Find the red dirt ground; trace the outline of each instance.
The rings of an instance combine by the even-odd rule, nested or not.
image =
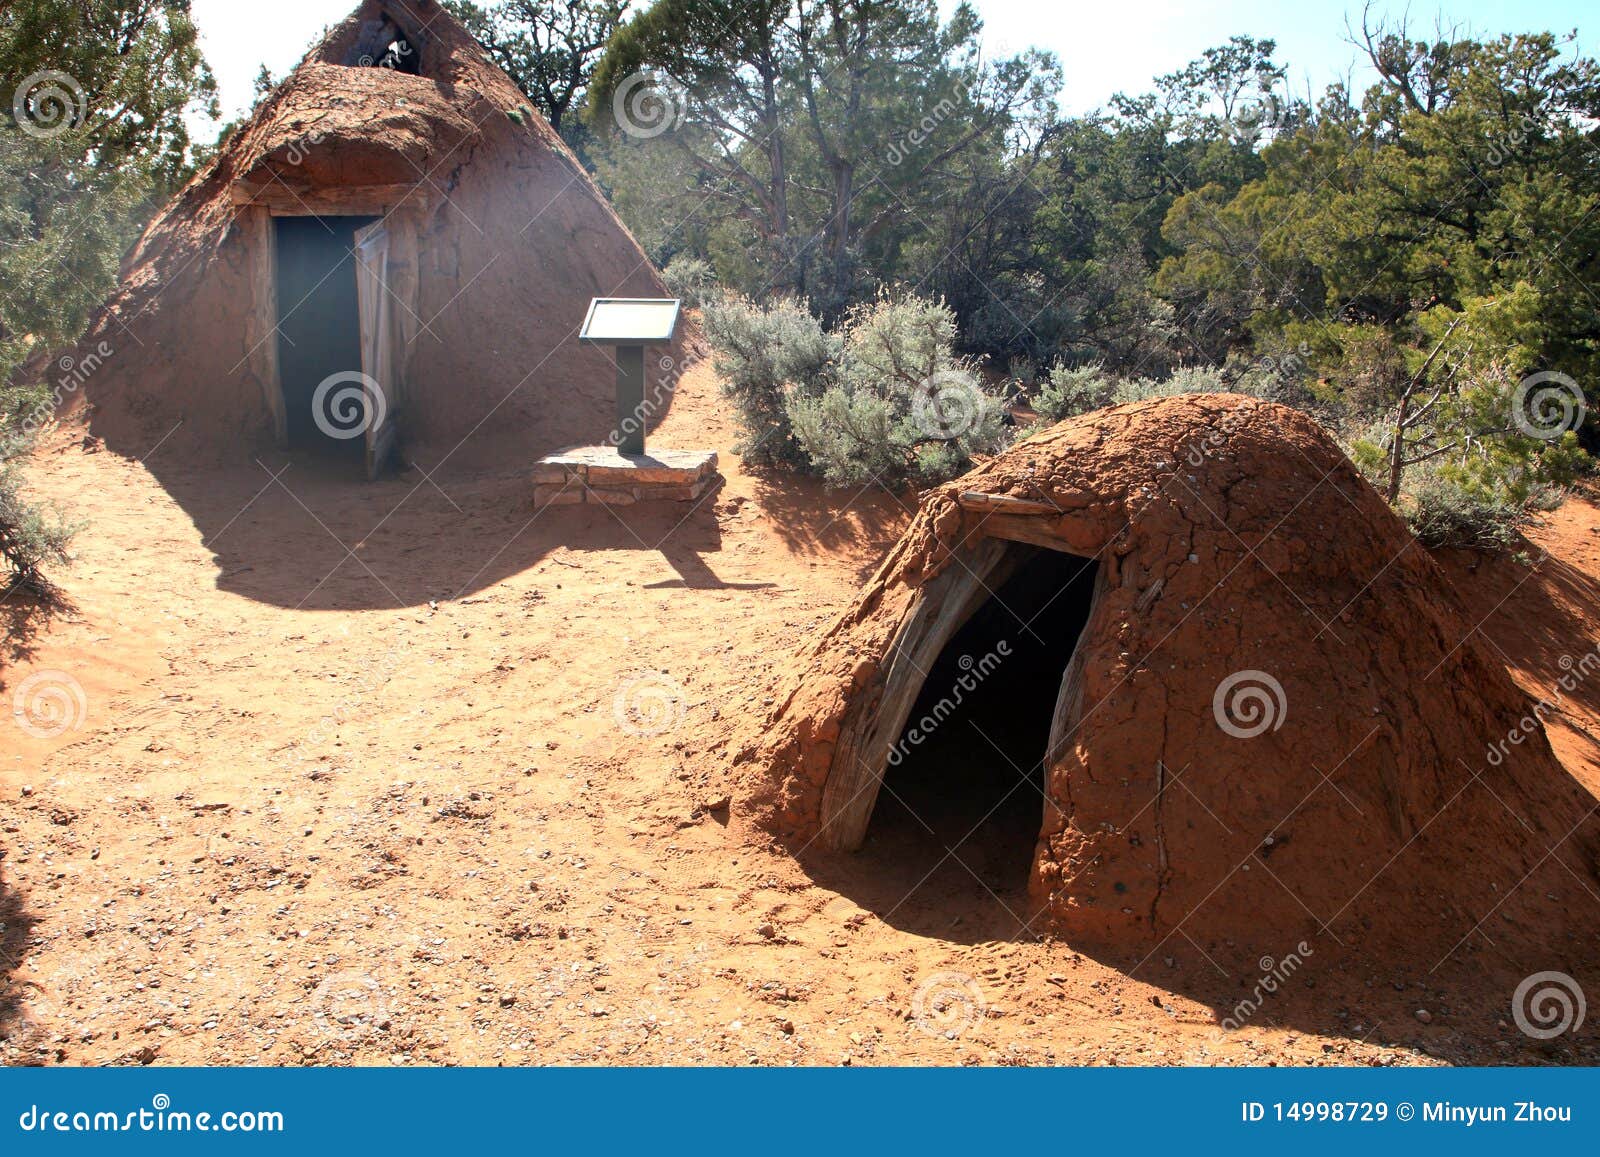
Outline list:
[[[1217,1028],[1258,977],[1220,975],[1184,944],[1127,975],[1058,941],[1015,938],[1023,921],[960,864],[892,840],[854,856],[793,858],[726,811],[728,721],[761,711],[774,670],[839,610],[904,528],[907,511],[881,491],[845,495],[749,475],[725,452],[726,488],[687,520],[674,508],[530,510],[522,477],[399,478],[368,485],[284,455],[223,471],[187,472],[158,447],[142,463],[63,437],[35,463],[34,482],[84,524],[75,565],[60,576],[70,605],[45,623],[14,606],[4,674],[6,700],[30,673],[65,671],[84,689],[82,725],[48,741],[0,729],[1,1059],[11,1063],[1417,1064],[1595,1062],[1594,1028],[1541,1045],[1512,1027],[1508,994],[1454,963],[1403,962],[1379,972],[1320,950],[1242,1029]],[[1453,555],[1442,560],[1468,607],[1530,695],[1548,694],[1562,660],[1593,648],[1600,617],[1600,505],[1579,495],[1533,535],[1537,565]],[[1600,686],[1567,697],[1549,731],[1558,756],[1590,791],[1600,791]],[[704,365],[689,374],[657,443],[726,449],[733,441]],[[666,707],[643,735],[629,704]]]

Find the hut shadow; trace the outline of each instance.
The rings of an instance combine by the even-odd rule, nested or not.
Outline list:
[[[19,893],[7,882],[3,859],[0,859],[0,1040],[14,1047],[20,1047],[19,1042],[13,1039],[14,1033],[26,1036],[25,1001],[27,986],[19,982],[15,974],[25,954],[36,920],[28,911]]]
[[[1209,1008],[1219,1050],[1248,1030],[1310,1033],[1355,1045],[1404,1051],[1416,1057],[1462,1066],[1595,1064],[1600,1061],[1600,1040],[1586,1025],[1543,1041],[1523,1032],[1513,1022],[1514,993],[1529,976],[1529,965],[1486,956],[1456,957],[1432,966],[1432,954],[1381,954],[1368,950],[1345,928],[1341,944],[1308,922],[1302,940],[1224,968],[1198,951],[1195,941],[1204,942],[1204,929],[1196,926],[1171,935],[1155,946],[1128,952],[1068,942],[1066,947],[1135,981]],[[1372,1063],[1345,1056],[1339,1044],[1325,1042],[1319,1049],[1327,1064]],[[1132,988],[1124,994],[1129,1001],[1150,999]],[[1578,978],[1586,989],[1594,980],[1580,972]],[[1183,1009],[1166,1009],[1177,1018]],[[1398,1063],[1417,1063],[1399,1055]]]
[[[801,857],[801,866],[817,886],[846,897],[891,927],[914,936],[963,945],[1037,939],[1025,886],[1014,879],[997,879],[969,857],[945,856],[943,851],[924,851],[906,859],[907,841],[898,834],[883,839],[873,832],[860,852],[846,853],[808,849]]]
[[[191,519],[201,544],[213,557],[216,587],[264,604],[294,609],[347,611],[407,607],[468,596],[532,568],[554,552],[619,551],[660,552],[679,577],[650,585],[698,590],[754,590],[774,583],[723,581],[709,560],[723,548],[712,495],[693,505],[667,502],[615,508],[587,505],[532,508],[530,483],[524,472],[441,478],[414,467],[370,484],[362,477],[360,463],[281,453],[261,453],[250,466],[191,470],[153,460],[146,466]]]
[[[1135,1023],[1164,1015],[1188,1025],[1214,1026],[1213,1053],[1233,1056],[1229,1063],[1264,1063],[1231,1050],[1260,1031],[1314,1034],[1327,1039],[1317,1054],[1324,1063],[1353,1063],[1344,1050],[1357,1046],[1400,1050],[1453,1065],[1544,1065],[1600,1062],[1600,1045],[1591,1032],[1540,1042],[1507,1025],[1511,996],[1527,970],[1490,965],[1483,959],[1452,961],[1430,972],[1427,961],[1371,957],[1347,935],[1343,946],[1307,925],[1303,960],[1274,955],[1223,968],[1195,945],[1206,940],[1200,923],[1155,945],[1125,950],[1061,940],[1039,919],[1023,886],[995,890],[979,884],[963,867],[947,865],[934,872],[896,860],[893,846],[874,847],[872,837],[860,853],[838,853],[807,849],[798,860],[813,884],[846,897],[896,930],[943,945],[978,946],[1039,942],[1044,953],[1038,972],[1052,978],[1021,999],[1046,1016],[1055,997],[1074,1005],[1110,1003],[1106,1016],[1118,1020],[1122,1008],[1139,1005]],[[1077,970],[1084,959],[1116,974],[1106,989],[1103,975]],[[1430,1010],[1427,1024],[1417,1017],[1418,1009]]]
[[[860,580],[872,573],[917,511],[916,495],[893,496],[876,485],[845,490],[829,488],[817,480],[768,471],[753,476],[756,503],[770,516],[770,525],[791,552],[800,557],[836,557],[842,553],[866,553],[857,569]]]
[[[1434,553],[1475,622],[1482,621],[1484,632],[1510,663],[1543,682],[1554,682],[1565,669],[1560,666],[1563,655],[1574,662],[1596,646],[1583,610],[1600,606],[1600,581],[1553,555],[1545,555],[1531,544],[1525,544],[1526,563],[1506,555],[1486,555],[1458,549]],[[1578,696],[1592,709],[1600,709],[1600,688],[1580,688]]]
[[[265,604],[295,609],[348,611],[412,606],[468,595],[531,567],[560,542],[532,509],[526,477],[506,475],[438,480],[415,469],[366,483],[359,461],[337,461],[304,454],[262,453],[250,465],[193,469],[153,460],[146,466],[193,523],[199,543],[212,555],[217,588]]]

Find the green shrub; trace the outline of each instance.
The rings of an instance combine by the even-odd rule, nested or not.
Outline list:
[[[996,451],[1005,441],[1002,400],[982,385],[974,366],[954,355],[955,318],[945,304],[916,298],[886,299],[848,311],[839,332],[829,334],[798,300],[781,299],[764,307],[732,296],[708,302],[703,321],[726,392],[735,402],[744,434],[737,448],[752,463],[781,465],[820,476],[837,485],[860,485],[875,480],[892,487],[911,482],[931,485],[967,470],[974,455]]]
[[[1103,367],[1096,365],[1074,368],[1058,365],[1052,369],[1048,380],[1033,401],[1034,410],[1049,421],[1058,421],[1110,405],[1116,382],[1104,374]]]
[[[714,349],[713,361],[727,395],[733,400],[744,434],[735,448],[749,463],[807,469],[811,461],[796,440],[787,405],[790,394],[806,397],[818,394],[831,375],[841,345],[798,300],[783,298],[763,307],[739,296],[709,300],[704,307],[703,327]]]
[[[20,463],[33,447],[37,431],[49,426],[54,403],[49,391],[43,388],[0,384],[0,557],[10,572],[0,584],[0,588],[20,584],[37,587],[42,583],[41,568],[48,565],[64,565],[68,560],[67,548],[73,529],[59,513],[42,507],[24,497]]]
[[[1137,378],[1119,380],[1113,390],[1112,404],[1116,404],[1197,393],[1225,392],[1231,388],[1224,383],[1220,371],[1207,367],[1178,367],[1169,377],[1162,379]]]
[[[1210,368],[1181,367],[1166,379],[1137,378],[1131,379],[1108,376],[1101,365],[1072,368],[1059,365],[1052,370],[1049,381],[1034,400],[1034,409],[1048,420],[1056,421],[1113,405],[1156,398],[1203,392],[1218,392],[1230,389],[1224,382],[1219,371]]]
[[[681,255],[672,259],[661,271],[662,282],[673,296],[682,299],[683,303],[691,308],[702,309],[710,302],[720,297],[722,292],[712,265],[706,260],[688,255]]]
[[[996,452],[1006,439],[1002,399],[983,385],[974,365],[955,356],[956,319],[945,303],[908,297],[882,300],[850,310],[844,321],[842,353],[834,380],[817,395],[791,394],[787,402],[794,433],[816,472],[836,485],[861,485],[873,480],[894,488],[909,482],[928,486],[968,470],[975,455]]]
[[[1430,548],[1453,547],[1499,552],[1513,547],[1527,527],[1537,521],[1537,514],[1553,509],[1562,501],[1562,493],[1554,487],[1538,487],[1521,498],[1503,492],[1485,491],[1445,475],[1432,475],[1423,479],[1403,498],[1399,509],[1418,540]]]

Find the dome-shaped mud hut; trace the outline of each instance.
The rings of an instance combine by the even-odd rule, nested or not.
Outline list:
[[[1245,397],[1203,394],[1121,406],[1049,428],[924,499],[919,515],[852,605],[783,675],[768,719],[735,749],[742,813],[808,853],[860,849],[890,798],[946,811],[974,800],[949,841],[1020,800],[1028,816],[1030,925],[1086,946],[1145,956],[1180,933],[1220,962],[1280,954],[1309,934],[1434,965],[1436,956],[1495,945],[1523,968],[1575,968],[1593,955],[1595,928],[1597,805],[1554,758],[1533,705],[1468,619],[1437,566],[1315,421],[1293,410]]]

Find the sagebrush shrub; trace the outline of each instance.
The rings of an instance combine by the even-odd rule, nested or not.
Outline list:
[[[764,306],[730,296],[707,304],[704,324],[726,392],[736,403],[744,434],[738,448],[753,463],[783,465],[820,476],[837,485],[932,483],[955,476],[969,467],[974,455],[999,450],[1006,435],[1001,398],[982,384],[973,365],[954,355],[955,318],[945,304],[912,297],[882,300],[847,312],[839,332],[827,333],[801,302],[785,298]]]
[[[955,355],[956,319],[945,303],[908,297],[888,298],[849,311],[844,321],[841,354],[834,380],[817,395],[790,394],[789,411],[795,434],[816,472],[837,485],[861,485],[873,480],[895,488],[908,482],[926,485],[949,479],[969,469],[974,456],[999,450],[1006,438],[1002,398],[982,384],[975,365]]]
[[[60,513],[25,498],[19,464],[33,446],[38,430],[49,425],[53,408],[51,394],[44,388],[0,384],[0,558],[11,573],[0,579],[0,588],[19,582],[36,585],[41,581],[40,569],[48,565],[64,565],[68,560],[67,548],[73,529]]]
[[[1065,365],[1057,365],[1051,370],[1048,380],[1041,388],[1033,403],[1034,410],[1048,421],[1058,421],[1083,414],[1110,405],[1115,383],[1099,365],[1070,368]]]
[[[691,308],[702,309],[710,302],[720,297],[722,292],[712,265],[707,260],[687,255],[681,255],[672,259],[661,271],[662,282],[670,293]]]
[[[795,437],[788,410],[789,395],[809,396],[818,392],[829,378],[839,350],[839,341],[825,332],[803,303],[785,297],[762,307],[740,296],[709,300],[704,308],[703,325],[714,351],[713,361],[726,393],[735,404],[744,435],[735,448],[750,463],[760,465],[780,464],[806,469],[811,462]]]
[[[1536,521],[1538,514],[1554,508],[1562,500],[1558,489],[1541,487],[1521,498],[1501,492],[1483,491],[1446,476],[1432,475],[1420,481],[1402,500],[1400,510],[1418,540],[1430,548],[1455,547],[1491,551],[1507,550],[1516,544],[1525,529]]]

